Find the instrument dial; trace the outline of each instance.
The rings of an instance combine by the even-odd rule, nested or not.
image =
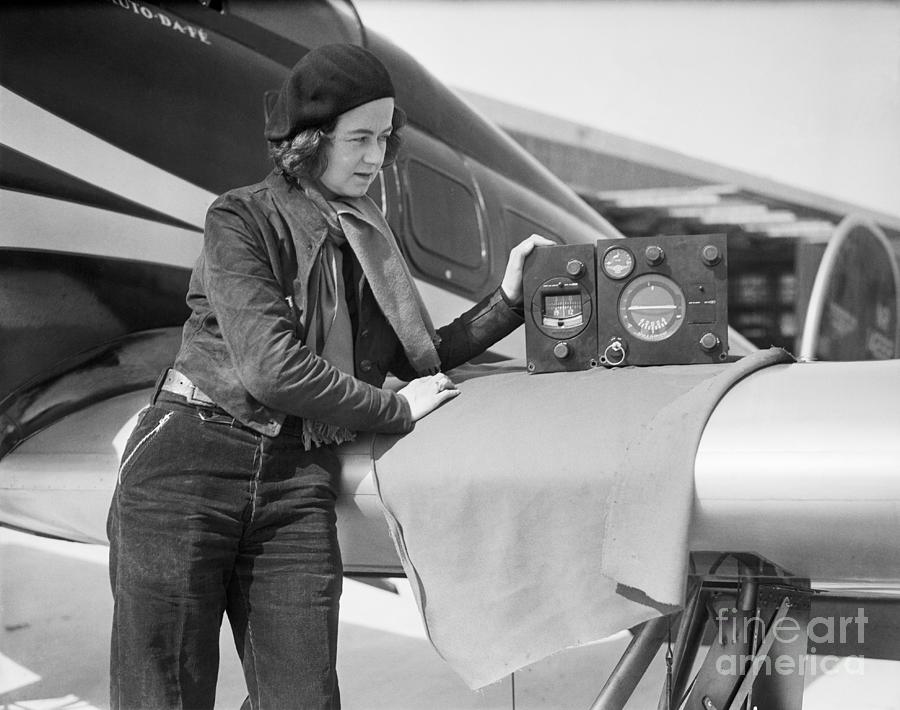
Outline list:
[[[545,326],[559,328],[569,328],[584,325],[582,298],[580,292],[551,295],[543,295],[543,317],[542,321]]]
[[[666,340],[677,332],[683,323],[685,314],[685,299],[683,291],[671,278],[658,274],[648,274],[637,277],[622,290],[619,302],[619,320],[623,327],[632,335],[641,340],[651,342]]]
[[[592,307],[592,300],[588,291],[582,284],[567,277],[558,276],[547,280],[535,291],[532,303],[532,319],[544,334],[552,338],[563,340],[573,338],[583,331],[591,321]]]
[[[605,253],[602,262],[602,267],[605,274],[611,279],[618,280],[625,278],[631,274],[635,265],[635,260],[633,254],[627,249],[623,247],[611,247]]]

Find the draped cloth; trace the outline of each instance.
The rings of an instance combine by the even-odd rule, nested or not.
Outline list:
[[[724,364],[607,369],[527,376],[522,369],[454,371],[462,395],[419,422],[414,432],[402,438],[378,436],[375,441],[376,482],[393,538],[415,595],[430,640],[440,654],[472,689],[484,686],[558,651],[599,640],[681,606],[687,570],[689,530],[693,503],[693,466],[703,427],[718,401],[731,386],[756,370],[792,359],[784,350],[770,349]]]
[[[440,370],[440,360],[435,346],[436,336],[433,325],[388,223],[368,196],[328,201],[311,181],[301,180],[300,185],[305,195],[318,207],[328,226],[328,235],[313,264],[308,285],[310,310],[306,336],[307,346],[334,366],[350,374],[354,374],[354,343],[343,275],[342,245],[348,243],[361,266],[365,277],[382,312],[398,337],[410,363],[419,375],[434,374]],[[304,419],[304,437],[307,447],[352,440],[356,434],[341,427]]]

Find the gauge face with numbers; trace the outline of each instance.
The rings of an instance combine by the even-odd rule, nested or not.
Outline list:
[[[641,340],[651,342],[666,340],[677,332],[683,323],[685,314],[685,299],[683,291],[671,278],[657,274],[648,274],[635,278],[622,292],[619,301],[619,320],[628,333]]]
[[[605,252],[602,262],[602,268],[605,274],[611,279],[618,280],[625,278],[631,274],[635,265],[634,255],[627,249],[622,247],[611,247]]]
[[[583,324],[583,313],[581,292],[543,296],[543,325],[553,327],[566,328],[579,326]]]

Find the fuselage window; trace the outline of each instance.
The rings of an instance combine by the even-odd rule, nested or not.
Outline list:
[[[422,249],[453,264],[470,269],[479,269],[483,260],[478,213],[475,195],[462,183],[449,175],[413,159],[408,165],[411,196],[410,223],[413,238]]]
[[[476,181],[466,160],[450,146],[407,125],[403,133],[403,148],[394,169],[402,209],[398,233],[414,274],[432,283],[460,294],[474,297],[482,295],[491,277],[488,226]],[[388,185],[389,203],[392,194]]]

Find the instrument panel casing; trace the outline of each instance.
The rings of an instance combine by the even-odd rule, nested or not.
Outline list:
[[[728,323],[727,242],[725,234],[704,235],[672,235],[536,248],[526,262],[524,281],[527,368],[529,373],[576,371],[598,366],[613,366],[717,363],[728,359]]]
[[[527,372],[556,372],[584,370],[597,365],[597,333],[595,320],[596,278],[595,248],[593,244],[574,244],[536,248],[528,258],[523,283],[525,302]],[[580,297],[583,319],[577,326],[566,328],[553,328],[543,324],[542,306],[544,298],[557,292]],[[564,343],[569,353],[564,359],[554,355],[554,349]],[[582,267],[581,273],[574,275],[567,272],[567,265],[578,262]]]
[[[728,349],[728,316],[727,247],[725,234],[708,235],[675,235],[633,238],[613,243],[599,242],[596,249],[597,267],[597,301],[596,316],[600,364],[605,364],[602,351],[615,339],[621,339],[626,349],[625,365],[699,364],[721,362],[726,358]],[[629,287],[656,277],[663,277],[677,284],[684,296],[683,322],[668,338],[654,341],[644,340],[628,330],[620,316],[622,309],[629,307],[622,301]],[[604,256],[610,248],[627,248],[634,255],[634,269],[626,278],[614,279],[607,276],[602,267]],[[644,255],[650,247],[660,247],[664,254],[663,262],[650,265]],[[703,248],[714,246],[718,254],[717,263],[709,264],[703,260]],[[708,351],[697,345],[708,332],[714,336],[717,344]]]

